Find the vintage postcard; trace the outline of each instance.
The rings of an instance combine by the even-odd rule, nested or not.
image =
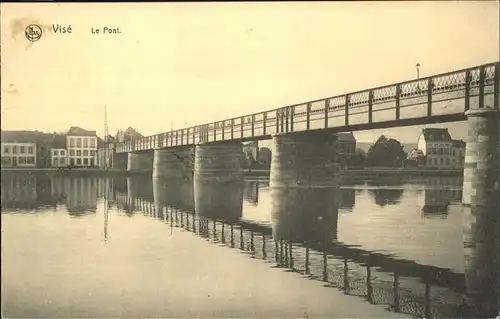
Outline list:
[[[1,136],[2,318],[498,318],[500,300],[500,5],[498,1],[269,2],[1,3]]]

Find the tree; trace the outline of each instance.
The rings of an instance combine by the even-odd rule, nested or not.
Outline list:
[[[403,149],[403,145],[398,141],[391,138],[389,139],[382,134],[378,139],[370,148],[367,153],[367,163],[371,166],[401,166],[402,161],[406,158],[406,153]]]
[[[363,166],[366,164],[366,160],[367,156],[365,151],[363,149],[357,148],[355,152],[355,154],[351,155],[348,160],[348,166],[355,166],[360,167],[358,166]]]

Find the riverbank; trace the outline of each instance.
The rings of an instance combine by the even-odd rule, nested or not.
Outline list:
[[[463,169],[431,169],[387,168],[371,168],[367,168],[345,169],[340,171],[343,177],[355,177],[359,176],[366,177],[393,176],[399,175],[410,176],[463,176]],[[124,169],[114,169],[84,168],[62,169],[52,168],[2,168],[1,170],[2,174],[7,173],[14,173],[21,172],[31,174],[45,173],[48,175],[67,175],[90,176],[113,176],[117,175],[122,176],[128,176],[132,174]],[[245,169],[245,176],[256,177],[269,177],[271,171],[267,169]]]
[[[366,167],[368,168],[345,169],[341,170],[341,174],[345,177],[358,176],[375,177],[380,176],[393,176],[397,175],[412,176],[463,176],[463,169],[420,169],[398,168],[376,168]],[[250,176],[260,176],[262,177],[270,175],[270,170],[260,169],[254,169],[250,170],[245,170],[245,175]]]
[[[1,168],[2,175],[5,174],[19,173],[32,174],[37,174],[56,175],[72,176],[70,175],[85,176],[114,176],[119,175],[121,176],[130,174],[126,170],[122,169],[110,169],[106,170],[97,168],[75,168],[69,169],[47,168],[12,168]]]

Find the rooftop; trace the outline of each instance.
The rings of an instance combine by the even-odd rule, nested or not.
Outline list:
[[[92,131],[86,130],[80,127],[75,126],[71,126],[67,134],[69,136],[96,136],[96,131]]]
[[[336,140],[343,142],[356,142],[356,140],[352,132],[348,132],[350,133],[338,133],[334,134],[336,135],[338,139]]]
[[[435,128],[424,128],[422,131],[425,141],[449,142],[453,141],[452,140],[451,136],[447,129]]]
[[[462,140],[452,140],[452,147],[459,148],[465,148],[466,146],[466,142]]]
[[[30,142],[35,143],[37,142],[40,136],[41,132],[35,131],[1,131],[1,142],[17,142],[26,143]]]

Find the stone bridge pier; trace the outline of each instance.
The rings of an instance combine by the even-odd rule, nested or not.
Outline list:
[[[338,186],[339,180],[339,167],[337,159],[337,145],[336,138],[333,134],[320,131],[279,134],[273,136],[273,146],[270,179],[270,188],[305,188],[334,187]]]
[[[127,171],[133,173],[151,173],[153,166],[153,150],[148,150],[147,151],[129,152],[128,154]]]
[[[308,241],[325,243],[335,238],[338,212],[339,191],[338,187],[339,179],[339,167],[337,159],[337,145],[336,138],[333,134],[321,132],[303,132],[299,133],[281,134],[273,136],[273,146],[270,182],[270,191],[272,199],[272,212],[273,236],[277,240],[283,240],[295,242]]]
[[[114,154],[113,167],[115,169],[127,169],[128,159],[128,154],[126,153],[116,153]]]
[[[244,172],[244,156],[242,144],[241,142],[228,141],[230,142],[224,142],[200,144],[196,145],[195,153],[194,172],[194,179],[195,183],[200,182],[225,182],[242,181]]]
[[[158,149],[154,150],[153,169],[152,174],[153,178],[161,178],[179,180],[183,179],[186,180],[191,179],[193,175],[194,149],[190,147],[178,147],[180,148]]]
[[[463,233],[465,264],[466,292],[465,303],[472,317],[493,318],[499,314],[500,292],[500,199],[499,179],[500,157],[498,146],[499,115],[497,110],[487,108],[466,111],[468,131],[468,137],[466,148],[462,205],[463,203]]]
[[[194,180],[194,188],[195,208],[196,212],[202,216],[213,219],[222,219],[231,222],[236,222],[242,215],[243,196],[244,180],[244,156],[242,142],[229,142],[209,143],[197,145],[195,151]]]

